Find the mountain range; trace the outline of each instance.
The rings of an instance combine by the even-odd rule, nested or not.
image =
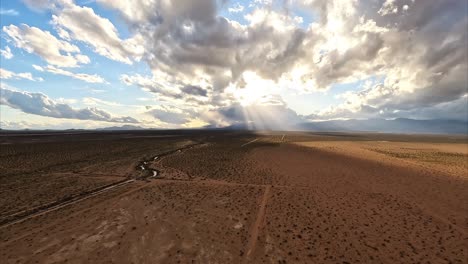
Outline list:
[[[413,119],[399,118],[390,120],[382,119],[357,119],[339,120],[317,121],[304,122],[288,128],[276,127],[266,127],[265,130],[293,130],[300,131],[323,132],[370,132],[416,134],[463,134],[468,135],[468,121],[438,119],[426,120],[419,120]],[[256,125],[251,123],[248,125],[244,123],[240,123],[225,128],[225,129],[240,130],[248,130]]]

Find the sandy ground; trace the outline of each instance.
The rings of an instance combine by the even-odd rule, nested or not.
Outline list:
[[[243,246],[248,238],[248,229],[255,216],[256,197],[262,194],[262,189],[258,187],[242,187],[201,183],[154,181],[148,184],[137,183],[129,190],[113,197],[97,198],[85,202],[88,207],[81,210],[54,212],[42,217],[42,223],[36,223],[26,234],[19,239],[13,236],[2,242],[2,258],[7,263],[26,262],[61,263],[66,261],[72,263],[104,263],[108,262],[129,263],[189,263],[193,260],[197,263],[205,263],[204,260],[211,260],[221,263],[238,263],[242,260]],[[16,233],[20,225],[32,225],[25,223],[2,230],[2,233]],[[87,215],[83,219],[80,215]]]
[[[259,238],[262,242],[257,251],[257,260],[272,263],[287,260],[287,262],[338,263],[354,263],[363,262],[380,263],[453,262],[464,263],[468,257],[467,246],[467,226],[468,212],[466,202],[468,196],[466,180],[440,174],[418,167],[402,166],[396,162],[390,165],[388,159],[385,163],[315,149],[296,147],[286,145],[268,149],[255,149],[251,155],[274,168],[273,170],[287,176],[287,181],[277,183],[290,185],[290,188],[274,187],[272,197],[266,212],[266,227]]]
[[[434,170],[457,177],[468,177],[468,144],[452,143],[404,142],[376,141],[366,141],[362,142],[350,141],[323,141],[319,142],[299,142],[295,144],[319,149],[368,160],[372,160],[393,165],[402,163],[406,166],[415,167],[423,167],[429,170]]]
[[[165,156],[150,163],[149,167],[160,171],[159,178],[134,181],[103,193],[58,209],[32,216],[17,223],[0,226],[0,258],[3,263],[468,263],[468,207],[468,180],[466,176],[467,143],[387,142],[380,140],[353,141],[352,137],[333,141],[327,134],[322,141],[315,135],[307,142],[307,134],[297,141],[281,134],[271,135],[230,137],[216,135],[204,138],[205,144]],[[100,174],[93,177],[104,180],[105,176]]]

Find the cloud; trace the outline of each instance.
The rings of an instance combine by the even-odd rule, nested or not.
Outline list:
[[[13,58],[13,55],[9,46],[6,46],[4,50],[0,49],[0,52],[1,56],[5,58],[5,59],[9,59]]]
[[[115,106],[124,106],[121,104],[116,102],[108,101],[92,97],[84,97],[82,100],[85,105],[98,105]]]
[[[240,125],[240,126],[255,130],[291,130],[298,129],[300,124],[306,120],[303,117],[299,115],[293,110],[283,103],[273,103],[269,103],[261,104],[257,103],[246,106],[236,103],[228,106],[222,107],[212,110],[207,113],[207,122],[212,125]]]
[[[52,17],[52,23],[57,29],[60,35],[66,38],[81,41],[92,47],[96,53],[113,60],[129,64],[134,60],[139,60],[143,53],[143,48],[139,43],[139,36],[137,35],[132,38],[124,40],[120,39],[117,30],[111,21],[96,14],[93,9],[86,7],[81,7],[72,3],[66,2],[61,8],[57,9]]]
[[[197,5],[185,2],[167,5],[160,1],[119,4],[101,0],[105,5],[120,11],[134,30],[142,36],[146,43],[147,53],[151,55],[147,60],[154,73],[151,84],[138,82],[140,86],[153,93],[168,95],[175,90],[166,87],[176,86],[180,90],[184,87],[197,86],[208,91],[210,103],[225,97],[224,90],[233,85],[239,91],[249,82],[269,83],[269,88],[257,87],[265,95],[271,94],[276,87],[296,89],[302,92],[330,89],[336,83],[352,83],[379,75],[385,80],[380,86],[374,85],[366,92],[356,95],[360,102],[336,107],[336,111],[344,115],[347,111],[355,116],[369,116],[368,112],[388,112],[429,107],[459,99],[466,91],[466,77],[462,74],[466,69],[466,34],[467,18],[463,11],[467,9],[463,1],[378,1],[372,5],[367,1],[292,1],[290,5],[303,7],[304,11],[318,14],[318,20],[304,27],[299,26],[293,15],[276,10],[259,7],[245,16],[248,23],[244,25],[219,16],[216,1],[202,1]],[[249,72],[254,72],[259,78],[249,81],[243,77]],[[131,10],[143,10],[135,18],[131,16]],[[179,92],[174,92],[173,97],[181,96]],[[219,82],[219,76],[223,76],[223,81]],[[152,13],[144,10],[158,10]],[[157,78],[166,75],[170,78]]]
[[[422,83],[422,86],[406,90],[400,89],[400,79],[387,77],[382,83],[378,82],[357,92],[348,92],[340,96],[346,100],[343,104],[337,105],[316,113],[316,116],[327,119],[332,118],[386,118],[405,117],[419,119],[429,119],[433,118],[448,119],[466,119],[468,111],[468,104],[466,104],[468,93],[466,86],[468,80],[465,72],[468,70],[465,64],[460,66],[441,76],[436,76],[437,80]],[[415,78],[419,78],[421,74],[415,74]]]
[[[13,16],[18,16],[19,14],[19,12],[14,9],[6,9],[0,8],[0,15]]]
[[[389,113],[385,113],[386,118],[396,118],[400,117],[418,119],[442,119],[461,120],[468,121],[468,94],[465,95],[455,100],[431,105],[425,107],[411,108],[395,111]]]
[[[149,115],[162,122],[169,124],[182,125],[189,122],[190,120],[190,113],[187,112],[177,108],[168,106],[161,106],[154,109],[151,109],[145,113]]]
[[[33,77],[31,73],[27,72],[19,73],[15,73],[11,71],[6,70],[2,68],[0,68],[0,79],[26,79],[32,81],[43,81],[43,78],[39,77]]]
[[[228,8],[228,12],[233,13],[239,13],[243,11],[244,11],[244,6],[239,3],[235,3],[237,4],[232,7]]]
[[[43,11],[50,8],[54,5],[54,1],[50,0],[22,0],[23,3],[29,8],[36,11]]]
[[[41,93],[35,93],[18,91],[2,87],[1,91],[0,104],[2,105],[6,105],[13,108],[23,111],[21,112],[42,116],[83,120],[89,120],[110,122],[123,123],[138,123],[138,121],[131,117],[114,117],[106,111],[93,107],[91,108],[75,109],[66,104],[56,102],[45,95]]]
[[[36,65],[32,65],[34,69],[43,72],[45,71],[48,72],[55,74],[67,76],[90,83],[107,83],[102,77],[96,74],[91,75],[89,74],[79,73],[75,73],[59,68],[49,65],[45,66],[47,67],[43,67]]]
[[[204,89],[198,86],[191,85],[187,85],[183,87],[182,86],[181,91],[187,94],[193,95],[206,97],[207,95],[207,91]]]
[[[148,51],[154,57],[148,61],[154,71],[163,71],[174,78],[154,78],[152,87],[180,86],[179,80],[185,80],[184,85],[195,85],[204,81],[209,83],[201,88],[214,87],[217,76],[226,76],[226,80],[208,96],[219,99],[224,90],[232,86],[241,94],[243,87],[253,83],[268,84],[268,89],[259,84],[244,96],[249,97],[256,94],[254,89],[260,91],[259,96],[271,94],[276,87],[297,89],[304,92],[312,90],[325,90],[338,83],[350,83],[380,75],[385,81],[349,97],[354,102],[335,107],[333,111],[321,111],[318,115],[340,117],[363,117],[375,115],[390,116],[384,113],[416,111],[415,109],[425,109],[457,100],[466,94],[466,61],[467,17],[462,11],[467,6],[459,1],[412,2],[408,1],[381,1],[375,7],[354,1],[319,1],[298,3],[314,12],[319,12],[321,19],[305,28],[299,27],[293,17],[277,11],[258,8],[245,16],[249,24],[243,25],[215,15],[216,3],[212,1],[203,1],[208,7],[202,10],[189,4],[176,7],[161,8],[157,15],[161,24],[154,30],[158,33],[144,36],[151,45]],[[185,11],[184,15],[175,21],[171,17],[181,9]],[[245,75],[253,71],[258,78],[246,80]],[[147,89],[158,94],[161,89]],[[446,118],[450,118],[451,113],[445,112]],[[397,7],[398,12],[389,12]]]
[[[124,84],[137,86],[152,95],[147,96],[170,108],[152,109],[153,116],[165,122],[174,117],[174,123],[185,124],[197,116],[210,123],[241,122],[228,113],[242,113],[242,118],[260,120],[264,123],[276,121],[268,115],[267,110],[276,113],[283,111],[294,123],[301,118],[276,96],[293,90],[299,94],[333,89],[338,84],[354,84],[367,80],[377,80],[357,91],[343,93],[340,98],[345,102],[310,114],[318,119],[411,116],[424,118],[430,115],[447,118],[460,117],[463,110],[461,102],[466,98],[468,43],[466,1],[450,0],[417,1],[409,0],[313,0],[280,1],[278,6],[271,1],[256,0],[246,9],[238,3],[228,8],[229,12],[243,12],[243,21],[237,21],[221,16],[221,7],[226,1],[206,0],[192,1],[178,0],[124,1],[96,0],[99,5],[118,12],[128,29],[128,37],[123,37],[111,21],[101,16],[89,7],[78,6],[71,1],[25,1],[26,5],[41,9],[48,5],[52,15],[52,23],[60,39],[48,37],[47,32],[24,25],[19,29],[12,25],[3,28],[16,46],[38,54],[54,67],[74,66],[89,63],[89,58],[81,56],[73,41],[84,43],[96,53],[115,61],[129,64],[141,60],[147,63],[152,75],[124,74],[119,77]],[[47,37],[52,45],[42,44]],[[301,10],[301,18],[293,10]],[[443,106],[454,111],[443,111]]]
[[[47,62],[52,65],[60,67],[76,67],[80,64],[85,64],[91,62],[87,56],[79,54],[80,50],[78,47],[63,40],[60,40],[55,37],[48,31],[44,31],[38,28],[29,26],[25,24],[21,24],[20,27],[14,25],[4,26],[3,30],[13,42],[16,47],[21,48],[30,53],[35,53]]]
[[[147,57],[145,58],[152,70],[153,76],[144,77],[137,75],[132,76],[124,75],[120,78],[127,84],[136,84],[145,90],[156,94],[157,98],[180,100],[179,104],[197,102],[201,104],[224,105],[224,101],[230,101],[224,90],[232,83],[240,85],[243,81],[239,78],[247,71],[253,71],[266,80],[289,82],[290,86],[299,79],[291,80],[289,71],[309,48],[301,46],[307,34],[303,29],[298,28],[297,19],[275,11],[259,9],[246,17],[250,24],[246,26],[218,15],[216,1],[177,1],[170,5],[161,1],[127,3],[101,0],[100,3],[120,11],[133,30],[141,36],[145,44]],[[190,96],[205,97],[204,101]],[[157,12],[145,12],[149,10],[157,10]],[[189,89],[197,86],[199,89]]]
[[[142,76],[138,74],[132,75],[128,75],[124,74],[120,76],[121,81],[127,85],[135,85],[142,88],[144,90],[156,95],[157,99],[162,102],[167,102],[172,104],[177,103],[187,105],[200,105],[205,104],[209,101],[207,98],[210,93],[211,87],[207,86],[208,82],[205,80],[196,80],[199,82],[184,79],[182,75],[176,76],[172,76],[162,71],[153,71],[153,77],[146,76]]]
[[[377,26],[390,24],[398,26],[378,33],[381,44],[378,52],[366,59],[368,66],[373,64],[379,67],[374,73],[383,77],[383,81],[377,83],[358,92],[347,93],[342,96],[346,100],[343,104],[326,109],[317,114],[325,117],[397,117],[430,118],[429,113],[433,113],[435,118],[458,119],[467,114],[467,107],[458,107],[445,110],[439,106],[458,105],[462,98],[466,98],[468,78],[465,73],[468,69],[467,63],[468,51],[466,47],[468,19],[458,8],[463,8],[463,3],[437,1],[430,4],[423,2],[414,3],[402,1],[390,3],[398,6],[398,10],[404,10],[405,12],[387,13],[375,18]],[[348,68],[359,69],[355,60],[347,59],[342,65],[350,64]],[[401,8],[408,4],[412,4],[407,8]]]
[[[33,127],[37,127],[37,124],[28,122],[29,121],[8,121],[0,120],[0,128],[3,129],[10,129],[14,130],[19,129],[27,129]]]

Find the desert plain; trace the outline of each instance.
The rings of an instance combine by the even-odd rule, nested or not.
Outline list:
[[[194,130],[190,131],[48,132],[1,132],[0,138],[0,263],[468,263],[468,140],[466,136],[426,135],[402,135],[359,133],[247,132]]]

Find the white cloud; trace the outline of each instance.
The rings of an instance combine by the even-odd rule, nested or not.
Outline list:
[[[55,74],[67,76],[90,83],[107,83],[104,78],[96,74],[75,73],[55,67],[51,65],[47,65],[46,67],[42,67],[37,65],[32,65],[34,69],[43,72],[45,71],[48,72]]]
[[[394,14],[398,13],[399,8],[396,5],[396,0],[386,0],[383,4],[378,12],[380,15],[384,16],[390,14]]]
[[[32,81],[43,81],[43,78],[39,77],[33,77],[31,73],[27,72],[19,73],[17,73],[0,68],[0,79],[26,79]]]
[[[239,3],[236,3],[233,7],[229,7],[228,10],[228,12],[233,13],[239,13],[244,11],[244,6]]]
[[[123,124],[116,122],[97,121],[91,120],[65,119],[62,119],[50,117],[36,116],[32,119],[23,121],[19,120],[6,120],[3,117],[0,121],[0,128],[3,129],[19,130],[22,129],[49,129],[60,130],[72,128],[93,129],[106,127],[113,126],[118,126]],[[138,124],[139,127],[141,124]]]
[[[464,70],[462,59],[466,56],[463,46],[467,42],[462,38],[465,34],[458,30],[441,32],[438,27],[449,25],[433,23],[426,29],[437,33],[431,36],[440,45],[435,47],[425,34],[419,34],[415,30],[427,23],[427,16],[444,16],[444,12],[455,10],[443,1],[437,1],[435,10],[429,3],[406,3],[390,1],[372,6],[356,1],[292,1],[292,5],[297,5],[310,13],[319,15],[318,19],[306,28],[299,26],[304,22],[289,13],[261,6],[272,2],[256,1],[260,6],[244,16],[249,24],[243,25],[219,16],[216,12],[215,1],[189,2],[179,2],[169,5],[159,1],[125,3],[101,0],[105,5],[120,11],[134,30],[139,32],[147,45],[148,62],[153,72],[153,76],[144,77],[123,75],[121,79],[128,84],[135,84],[147,91],[154,93],[158,99],[181,105],[190,102],[181,87],[195,86],[205,90],[209,104],[214,107],[223,105],[220,100],[229,103],[240,101],[245,105],[255,104],[257,99],[276,93],[275,89],[294,89],[304,92],[329,89],[333,84],[354,82],[378,75],[385,77],[392,90],[391,97],[397,100],[399,95],[413,96],[421,101],[441,79],[436,76],[443,76],[459,67],[456,71]],[[382,15],[380,10],[393,10],[397,3],[399,9],[406,10],[405,14]],[[445,97],[438,101],[455,99],[461,94],[458,88],[455,97]],[[458,78],[457,83],[464,83],[458,74],[454,74],[447,79]],[[441,55],[448,61],[430,59]],[[459,19],[459,30],[466,21]],[[398,109],[402,105],[394,104],[391,108]],[[141,10],[132,18],[132,11]],[[256,78],[247,78],[251,72]],[[230,90],[234,98],[226,94]],[[375,97],[379,94],[373,87]],[[437,65],[438,71],[430,68]],[[159,10],[152,13],[146,10]],[[431,54],[427,52],[433,46]],[[458,13],[459,18],[464,14]]]
[[[57,103],[64,104],[75,104],[79,101],[77,99],[67,98],[58,98],[55,100]]]
[[[124,16],[127,21],[138,22],[146,22],[150,16],[150,12],[151,13],[153,9],[154,11],[158,1],[124,1],[102,0],[97,0],[96,2],[103,5],[120,11]]]
[[[18,16],[19,14],[19,12],[14,9],[6,9],[0,8],[0,15],[11,16]]]
[[[273,2],[273,0],[255,0],[249,4],[249,7],[267,6],[271,6]]]
[[[23,129],[34,128],[38,127],[38,125],[37,123],[33,123],[26,121],[8,121],[0,120],[0,128],[6,130],[10,129],[12,130]]]
[[[23,3],[29,8],[36,11],[42,11],[50,8],[54,5],[54,1],[52,0],[22,0]]]
[[[62,8],[58,9],[52,17],[52,23],[57,29],[60,36],[66,39],[71,39],[81,41],[93,48],[95,52],[110,59],[128,64],[132,64],[132,60],[140,60],[143,53],[143,48],[140,44],[139,36],[137,35],[132,38],[124,40],[120,39],[119,35],[117,30],[111,21],[96,14],[93,9],[86,7],[82,7],[67,2]]]
[[[9,46],[6,46],[4,50],[0,49],[0,53],[5,59],[9,59],[13,58],[13,52],[12,54],[11,50]]]
[[[78,47],[63,40],[59,40],[48,31],[44,31],[38,28],[29,26],[25,24],[21,24],[20,27],[14,25],[4,26],[3,30],[13,42],[16,47],[21,48],[30,53],[35,53],[50,64],[60,67],[76,67],[80,64],[89,63],[90,60],[85,55],[77,54],[81,51]]]
[[[190,79],[185,79],[183,75],[171,76],[162,71],[153,71],[153,77],[147,76],[142,76],[138,74],[132,75],[122,74],[120,80],[127,85],[135,85],[142,88],[144,90],[155,94],[160,102],[161,101],[173,104],[175,103],[187,105],[195,105],[206,104],[208,101],[208,97],[210,93],[209,82],[199,75],[198,78]]]
[[[84,120],[89,120],[122,123],[138,123],[138,121],[131,117],[115,117],[103,110],[93,107],[78,109],[73,108],[66,104],[57,102],[42,93],[35,93],[19,91],[2,87],[0,91],[1,94],[0,99],[0,105],[5,105],[15,109],[18,109],[25,113],[56,118],[62,118]]]
[[[115,102],[104,100],[98,98],[90,97],[84,97],[82,100],[82,102],[86,105],[95,106],[99,105],[114,106],[123,106],[122,104]]]

